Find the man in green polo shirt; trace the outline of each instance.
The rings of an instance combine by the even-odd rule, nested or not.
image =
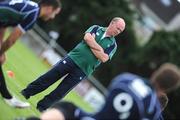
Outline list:
[[[43,75],[28,85],[25,89],[21,91],[22,95],[27,99],[34,95],[43,91],[62,77],[65,76],[65,77],[56,89],[49,94],[44,97],[43,99],[38,102],[37,107],[38,110],[42,111],[46,109],[52,105],[54,103],[61,99],[83,79],[92,74],[92,73],[100,64],[105,62],[111,59],[115,52],[117,47],[116,42],[114,37],[120,33],[125,29],[125,23],[123,19],[118,17],[114,17],[107,28],[96,25],[91,26],[85,33],[84,38],[73,50],[68,53],[67,57],[66,57],[56,64],[53,68]]]

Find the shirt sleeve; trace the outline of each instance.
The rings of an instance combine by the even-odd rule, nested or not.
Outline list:
[[[117,49],[117,45],[118,44],[114,43],[113,44],[105,49],[104,52],[109,55],[109,56],[111,60],[113,56]]]
[[[99,27],[98,25],[95,25],[91,26],[91,27],[87,29],[85,33],[89,33],[93,34],[94,33],[95,35]]]
[[[35,12],[32,12],[26,16],[24,20],[22,20],[22,22],[18,25],[22,31],[22,32],[26,32],[28,30],[32,28],[37,19],[38,15],[38,11],[33,11]]]

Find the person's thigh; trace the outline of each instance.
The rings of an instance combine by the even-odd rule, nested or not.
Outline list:
[[[76,68],[73,72],[72,70],[70,74],[74,80],[80,81],[86,78],[87,77],[85,73],[78,67],[76,67]]]

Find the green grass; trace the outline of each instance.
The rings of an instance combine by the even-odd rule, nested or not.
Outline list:
[[[19,41],[7,52],[6,57],[7,60],[3,66],[4,73],[6,80],[7,85],[11,93],[20,99],[25,101],[25,99],[20,93],[21,90],[25,88],[28,84],[34,80],[49,69],[50,68],[30,50]],[[43,98],[43,96],[47,94],[53,90],[59,83],[59,81],[43,92],[35,96],[31,97],[28,101],[31,105],[31,107],[27,109],[23,109],[13,108],[9,106],[4,102],[2,97],[0,95],[0,120],[13,120],[14,118],[21,117],[31,116],[32,115],[39,116],[40,113],[36,110],[36,104],[39,100]],[[84,101],[83,100],[76,92],[72,91],[65,98],[65,100],[72,101],[76,104],[84,109],[84,110],[89,111],[93,111],[93,110],[89,105],[89,104]],[[6,71],[7,71],[10,70],[14,72],[15,76],[14,78],[9,78]]]

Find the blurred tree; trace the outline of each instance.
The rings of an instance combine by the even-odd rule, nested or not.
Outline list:
[[[146,76],[149,76],[152,72],[153,71],[163,63],[166,62],[170,62],[180,66],[180,58],[176,56],[178,56],[180,52],[180,46],[179,48],[180,40],[180,32],[178,31],[172,32],[158,31],[160,32],[155,32],[149,42],[141,48],[139,50],[137,54],[134,55],[137,67],[142,69],[139,69],[139,73],[140,73]]]

